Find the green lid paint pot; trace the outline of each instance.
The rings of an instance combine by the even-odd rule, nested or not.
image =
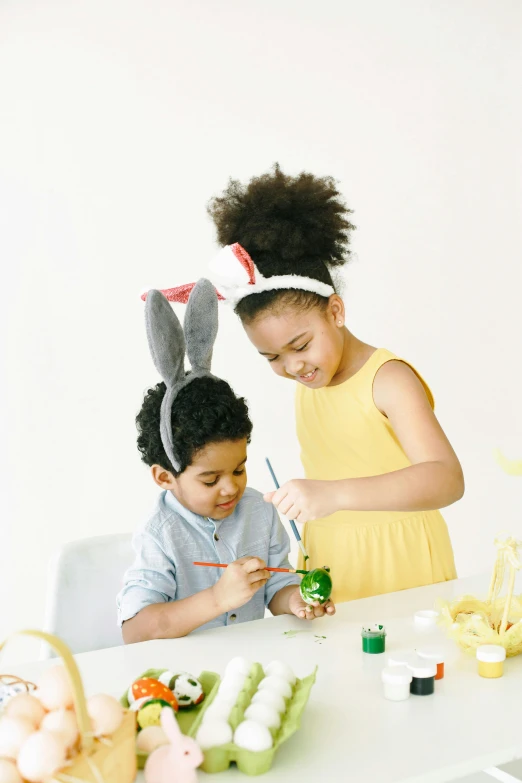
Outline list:
[[[479,675],[485,678],[500,678],[503,674],[504,662],[506,658],[506,652],[505,648],[499,645],[481,645],[477,647],[476,654],[478,665],[478,671]]]
[[[417,655],[421,658],[435,664],[437,668],[437,672],[435,676],[435,680],[440,680],[444,678],[444,655],[442,651],[435,647],[424,647],[417,650]]]
[[[434,693],[434,682],[437,669],[436,665],[430,661],[418,657],[408,667],[412,675],[412,680],[410,686],[410,690],[411,694],[421,696],[430,695]]]
[[[329,600],[332,590],[332,581],[328,567],[324,567],[311,570],[303,576],[300,585],[300,593],[304,602],[311,605],[315,602],[322,604]]]
[[[380,654],[385,652],[385,644],[386,632],[383,625],[376,624],[368,627],[363,627],[361,634],[362,638],[362,651],[369,654]]]
[[[410,686],[413,678],[410,670],[405,666],[391,666],[383,669],[381,676],[383,684],[385,698],[392,701],[403,701],[409,698],[410,694]]]

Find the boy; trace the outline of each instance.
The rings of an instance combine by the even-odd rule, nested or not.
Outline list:
[[[290,614],[309,619],[336,612],[331,601],[323,606],[307,606],[299,595],[299,575],[265,571],[266,566],[288,568],[289,539],[272,505],[264,502],[261,493],[246,486],[247,447],[252,429],[245,400],[237,397],[225,381],[210,376],[195,378],[177,393],[171,412],[172,447],[179,464],[179,470],[174,469],[166,454],[160,433],[161,406],[166,388],[163,382],[148,391],[137,419],[139,448],[144,462],[150,466],[153,479],[162,489],[155,512],[134,538],[136,561],[126,574],[124,587],[118,597],[118,612],[124,640],[129,643],[151,639],[180,637],[200,628],[210,628],[263,618],[266,605],[274,615]],[[193,561],[230,563],[227,569],[195,567]]]

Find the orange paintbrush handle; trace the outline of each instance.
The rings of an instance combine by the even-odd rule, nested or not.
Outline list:
[[[194,562],[193,564],[196,566],[203,566],[210,567],[227,568],[228,564],[217,563],[205,562]],[[272,572],[293,573],[297,573],[297,571],[293,569],[278,568],[270,567],[266,567],[265,570]]]

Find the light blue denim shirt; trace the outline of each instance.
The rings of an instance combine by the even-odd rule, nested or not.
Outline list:
[[[148,605],[184,599],[214,585],[223,574],[222,569],[193,566],[193,561],[229,563],[245,556],[256,556],[263,559],[270,567],[290,568],[288,557],[290,546],[289,538],[273,506],[264,502],[260,492],[247,487],[242,498],[230,516],[220,521],[199,516],[185,509],[169,490],[161,493],[154,514],[133,537],[133,547],[136,553],[135,562],[124,576],[124,586],[117,599],[119,624],[131,618]],[[298,574],[273,573],[263,589],[259,590],[248,603],[205,624],[200,628],[210,628],[263,618],[266,607],[278,591],[288,585],[300,583]]]

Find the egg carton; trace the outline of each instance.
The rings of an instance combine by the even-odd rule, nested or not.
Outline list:
[[[227,770],[234,761],[240,771],[248,775],[253,776],[266,773],[271,767],[276,752],[280,745],[288,739],[299,729],[302,715],[309,697],[310,692],[316,678],[317,666],[313,673],[301,680],[297,679],[292,691],[292,695],[287,704],[287,709],[283,715],[280,728],[271,732],[274,740],[272,748],[258,752],[242,749],[233,742],[204,751],[204,759],[201,769],[207,773],[212,774]],[[252,698],[265,674],[262,667],[259,663],[254,663],[251,669],[244,688],[240,693],[230,715],[229,722],[234,731],[243,720],[245,711],[251,702]],[[210,706],[217,691],[216,687],[207,702],[206,707]]]
[[[209,671],[203,671],[198,678],[201,683],[205,694],[205,698],[200,704],[182,708],[176,714],[177,721],[182,733],[190,737],[194,737],[202,720],[205,709],[215,696],[221,680],[219,674]],[[134,679],[136,680],[148,677],[157,679],[168,669],[149,669]],[[138,768],[143,770],[149,754],[142,751],[136,751]],[[130,707],[128,699],[128,691],[120,699],[121,705],[127,709]]]

